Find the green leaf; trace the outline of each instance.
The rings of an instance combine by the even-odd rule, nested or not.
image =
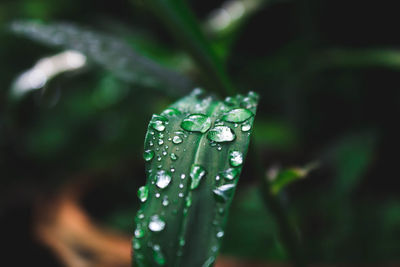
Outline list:
[[[46,24],[24,21],[14,22],[11,26],[11,30],[16,33],[47,45],[76,50],[81,52],[94,62],[100,65],[111,72],[118,78],[127,82],[142,85],[160,90],[161,88],[171,95],[179,96],[193,88],[190,80],[184,76],[174,71],[160,65],[154,61],[137,53],[125,41],[114,36],[86,29],[73,24],[61,23],[52,23]]]
[[[202,72],[205,79],[213,86],[216,91],[220,90],[221,93],[227,92],[231,94],[234,90],[233,86],[228,77],[226,69],[202,31],[200,26],[195,16],[186,3],[186,1],[180,0],[149,0],[145,2],[149,8],[159,17],[171,33],[186,49],[195,60]]]
[[[220,101],[211,96],[203,96],[200,90],[196,90],[191,94],[174,104],[159,115],[154,115],[149,125],[145,141],[145,153],[147,184],[139,190],[140,199],[143,203],[137,214],[134,244],[136,266],[211,266],[216,258],[224,232],[229,207],[231,203],[247,151],[258,97],[254,92],[245,96],[228,97],[225,101]],[[242,109],[244,116],[240,116],[238,109]],[[237,116],[228,116],[232,112]],[[248,116],[250,111],[253,116]],[[229,118],[229,122],[223,119]]]
[[[377,137],[375,132],[371,131],[366,131],[348,135],[341,138],[332,145],[330,149],[326,152],[328,157],[328,161],[336,167],[336,178],[334,182],[334,190],[335,194],[340,194],[342,197],[352,192],[360,183],[368,169],[373,161],[374,152],[377,144]]]
[[[361,68],[382,67],[393,70],[398,71],[400,68],[400,51],[393,49],[382,48],[370,49],[349,49],[331,48],[321,53],[315,57],[314,64],[314,68],[321,69],[323,70],[336,67],[337,68]]]
[[[312,163],[302,167],[295,167],[282,169],[272,168],[268,171],[267,177],[270,182],[270,189],[272,194],[277,194],[281,191],[287,186],[294,182],[306,177],[310,171],[314,170],[318,165],[317,163]]]

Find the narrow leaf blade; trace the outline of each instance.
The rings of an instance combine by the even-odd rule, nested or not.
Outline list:
[[[174,71],[160,65],[154,61],[137,53],[123,40],[115,36],[110,35],[87,29],[73,24],[65,23],[51,23],[45,24],[27,21],[18,21],[11,24],[11,30],[16,33],[47,45],[58,47],[63,47],[79,51],[83,53],[94,62],[100,65],[114,74],[117,78],[130,83],[138,84],[157,89],[163,88],[163,90],[172,95],[180,95],[188,92],[192,86],[191,81],[184,76]]]
[[[250,135],[257,103],[257,97],[253,92],[245,97],[238,95],[221,102],[210,96],[203,97],[196,91],[176,103],[159,115],[154,115],[149,125],[145,143],[145,153],[147,180],[146,189],[148,193],[136,217],[137,228],[134,241],[135,259],[138,266],[212,266],[218,251],[223,235],[229,207],[232,200],[249,143]]]

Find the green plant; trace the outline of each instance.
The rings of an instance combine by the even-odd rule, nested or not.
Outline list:
[[[158,115],[154,115],[150,122],[146,136],[144,158],[147,163],[146,172],[148,177],[146,185],[140,188],[138,194],[143,204],[136,217],[136,226],[134,243],[135,257],[138,266],[164,265],[169,266],[211,266],[216,258],[224,232],[228,212],[247,151],[258,98],[254,92],[244,96],[229,97],[224,101],[219,101],[210,96],[201,96],[201,91],[195,90],[191,95],[182,99]]]
[[[184,46],[198,66],[207,89],[228,97],[223,101],[212,95],[207,95],[197,89],[165,110],[159,115],[154,115],[149,124],[145,142],[144,158],[146,162],[147,184],[139,188],[138,195],[143,204],[136,216],[136,228],[133,241],[135,263],[139,266],[213,266],[220,247],[229,209],[248,148],[259,96],[253,92],[244,95],[228,96],[237,92],[227,73],[225,67],[204,35],[192,13],[185,3],[179,0],[164,1],[154,0],[147,4],[160,18],[171,32]],[[127,47],[123,40],[67,24],[42,24],[27,22],[19,22],[12,25],[13,31],[49,45],[60,46],[81,51],[91,59],[112,72],[117,77],[126,82],[161,89],[169,95],[180,95],[188,90],[192,83],[189,79],[161,66]],[[297,266],[303,265],[297,239],[281,205],[279,199],[275,198],[275,188],[270,189],[263,170],[257,174],[267,189],[265,193],[266,200],[281,227],[283,241]],[[280,185],[280,189],[297,177]],[[103,53],[97,53],[100,46]],[[130,70],[136,75],[131,77]],[[262,163],[257,166],[262,169]]]

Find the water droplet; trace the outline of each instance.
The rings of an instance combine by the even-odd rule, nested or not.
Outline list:
[[[159,132],[161,132],[165,130],[165,122],[168,120],[165,117],[156,115],[153,115],[152,120],[150,122],[150,126],[155,130]]]
[[[172,168],[170,170],[172,173],[176,171],[174,170],[176,169]]]
[[[197,188],[201,180],[206,174],[207,173],[205,169],[202,166],[198,165],[192,165],[190,173],[191,181],[190,189],[194,189]]]
[[[222,231],[218,231],[216,235],[217,238],[222,238],[224,235],[224,231],[220,230]]]
[[[181,179],[184,180],[186,176],[185,174],[181,174]]]
[[[185,244],[185,240],[182,238],[180,238],[179,243],[180,246],[184,246]]]
[[[135,250],[139,250],[141,247],[140,241],[136,239],[134,239],[133,242],[133,247]]]
[[[185,195],[181,192],[177,195],[181,198],[185,197],[183,196]]]
[[[190,193],[186,198],[186,203],[185,203],[188,208],[192,205],[192,197]]]
[[[175,161],[179,158],[178,157],[175,153],[171,153],[170,156],[171,160]]]
[[[225,202],[230,198],[231,198],[234,192],[235,185],[233,184],[226,184],[221,186],[220,186],[213,190],[216,200],[220,202]]]
[[[145,232],[143,231],[145,230],[141,229],[140,225],[137,225],[137,228],[135,229],[134,236],[137,238],[141,238],[143,237]]]
[[[226,126],[216,126],[208,132],[207,137],[209,140],[217,142],[229,142],[234,140],[235,138],[235,134],[231,128]]]
[[[153,159],[154,155],[154,151],[150,150],[146,150],[145,152],[144,150],[143,157],[146,162],[152,161],[151,160]]]
[[[159,145],[162,145],[164,143],[163,139],[159,139],[158,142]]]
[[[226,97],[225,100],[224,100],[227,105],[232,106],[236,104],[236,100],[234,98],[230,97]]]
[[[215,259],[215,258],[216,257],[212,256],[210,257],[203,263],[202,267],[209,267],[213,266]],[[215,252],[216,252],[216,251],[212,251]],[[211,249],[213,250],[213,248]]]
[[[183,139],[179,136],[174,136],[172,140],[173,143],[175,144],[179,144],[183,142]]]
[[[165,221],[162,219],[157,215],[154,215],[150,217],[150,221],[148,225],[148,227],[151,231],[155,232],[159,232],[163,230],[165,230],[164,229],[166,225]]]
[[[149,143],[149,146],[153,146],[153,142],[151,140]]]
[[[237,167],[243,164],[243,156],[241,152],[237,151],[232,151],[229,156],[230,157],[229,161],[231,166],[236,167]]]
[[[163,156],[166,156],[167,154],[166,150],[165,152],[164,150],[162,153]]]
[[[157,198],[161,197],[160,196],[160,193],[156,193],[155,196]]]
[[[222,118],[225,121],[229,122],[240,123],[245,121],[252,117],[254,114],[250,111],[246,109],[240,108],[236,109],[234,109],[223,115]]]
[[[180,187],[182,189],[184,186],[181,182],[179,185],[179,189]]]
[[[207,116],[203,114],[193,114],[188,116],[182,121],[181,125],[182,129],[192,132],[199,132],[204,133],[208,131],[210,129],[211,125],[211,119]]]
[[[228,180],[232,180],[236,178],[240,171],[240,169],[238,168],[228,168],[228,169],[224,171],[221,173],[224,178]]]
[[[159,245],[154,245],[153,248],[153,258],[155,262],[159,265],[160,265],[164,266],[166,261],[164,256]]]
[[[257,94],[253,92],[249,92],[248,96],[242,99],[240,106],[244,107],[245,108],[252,108],[256,107],[258,100],[258,94]]]
[[[168,196],[164,196],[162,203],[163,206],[168,206],[169,203]]]
[[[182,114],[181,113],[178,109],[173,108],[169,108],[165,110],[161,113],[161,115],[166,117],[170,117],[178,115]]]
[[[241,129],[243,132],[247,132],[251,129],[251,125],[247,123],[245,125],[244,123],[241,127]]]
[[[138,190],[137,195],[138,193],[138,198],[139,198],[141,202],[145,202],[147,200],[148,196],[148,187],[146,186],[141,186]]]
[[[220,180],[220,176],[218,174],[215,178],[216,181],[219,181]]]
[[[171,174],[169,172],[162,170],[161,170],[157,172],[155,176],[156,185],[160,188],[162,189],[167,187],[171,181]]]
[[[161,156],[158,156],[157,159],[157,161],[161,161],[162,157],[161,159]]]

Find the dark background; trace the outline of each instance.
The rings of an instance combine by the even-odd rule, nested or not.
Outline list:
[[[398,12],[393,1],[341,1],[294,0],[290,1],[268,1],[233,30],[209,36],[220,56],[226,60],[229,74],[242,93],[252,89],[260,94],[261,100],[256,120],[253,143],[262,149],[264,168],[299,166],[318,160],[321,165],[307,177],[288,186],[280,195],[291,218],[296,224],[306,258],[313,263],[342,264],[400,264],[400,209],[398,164],[400,99],[399,82],[400,60],[400,38],[398,32]],[[26,19],[44,22],[70,22],[123,38],[140,53],[163,65],[184,73],[202,87],[203,82],[190,58],[168,33],[158,19],[138,1],[16,0],[1,0],[0,5],[0,169],[0,234],[4,247],[1,253],[4,266],[64,266],[37,231],[42,212],[51,213],[47,206],[70,187],[79,192],[79,206],[96,224],[127,236],[132,234],[134,216],[138,206],[136,190],[145,180],[142,152],[145,130],[152,113],[160,111],[177,98],[160,88],[150,88],[140,84],[123,81],[103,66],[94,63],[81,70],[58,75],[42,88],[28,93],[17,99],[10,97],[13,81],[24,71],[30,68],[41,58],[58,53],[61,49],[47,46],[10,32],[8,25],[15,20]],[[288,258],[278,238],[274,219],[262,203],[257,181],[253,176],[253,156],[249,155],[232,208],[221,254],[234,258],[267,262],[287,262]],[[190,4],[203,25],[211,12],[222,5],[223,1],[191,0]],[[79,255],[88,259],[95,257],[83,248]]]

